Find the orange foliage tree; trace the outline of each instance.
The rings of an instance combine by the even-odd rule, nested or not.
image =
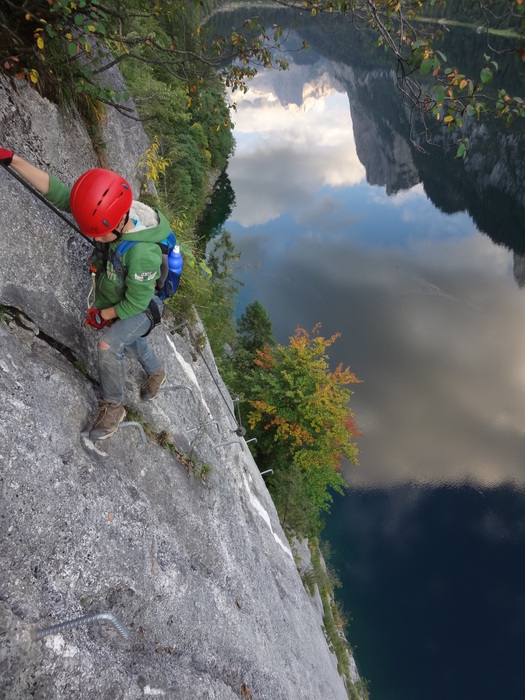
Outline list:
[[[340,467],[344,456],[352,463],[357,464],[358,451],[355,440],[359,433],[354,416],[348,404],[352,391],[347,387],[359,381],[351,371],[340,364],[333,372],[329,369],[327,350],[341,334],[337,333],[327,339],[319,335],[320,323],[310,333],[301,328],[297,329],[288,346],[265,347],[263,351],[258,351],[254,361],[256,366],[250,382],[251,407],[249,423],[257,438],[257,457],[260,468],[272,468],[274,473],[269,481],[269,487],[284,526],[302,535],[317,534],[322,526],[320,515],[328,510],[332,499],[330,490],[342,493],[345,484]]]

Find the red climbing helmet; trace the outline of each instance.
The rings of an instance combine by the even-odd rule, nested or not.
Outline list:
[[[128,182],[118,174],[110,170],[99,168],[86,171],[75,183],[70,194],[70,209],[82,233],[93,238],[102,236],[113,231],[130,208],[132,203],[132,191]]]

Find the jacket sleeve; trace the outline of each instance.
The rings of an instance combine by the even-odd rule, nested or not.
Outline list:
[[[69,201],[71,189],[65,185],[53,175],[50,175],[50,186],[46,198],[49,201],[59,209],[63,211],[70,212],[70,206]]]
[[[123,261],[124,266],[127,271],[124,298],[113,306],[118,316],[122,319],[134,316],[144,311],[155,294],[155,284],[160,275],[160,270],[162,255],[160,247],[155,243],[142,243],[131,248],[125,253]]]

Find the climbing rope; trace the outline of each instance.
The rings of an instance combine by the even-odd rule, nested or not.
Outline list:
[[[184,320],[173,330],[176,330],[184,326],[187,328],[193,345],[197,350],[207,369],[227,409],[237,426],[237,427],[234,431],[238,436],[242,437],[246,434],[246,430],[242,425],[239,405],[240,401],[238,397],[232,399],[237,406],[237,412],[238,416],[236,416],[223,392],[221,387],[215,376],[200,347],[199,344],[192,331],[190,322],[180,314],[177,315]],[[227,397],[231,400],[232,400],[230,396]]]

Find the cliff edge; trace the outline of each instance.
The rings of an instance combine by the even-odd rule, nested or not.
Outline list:
[[[128,364],[125,405],[147,426],[147,437],[140,424],[123,425],[113,439],[93,444],[84,433],[97,406],[95,349],[98,332],[82,326],[90,280],[87,265],[89,244],[0,167],[0,390],[0,519],[0,632],[0,696],[6,699],[129,700],[150,696],[187,700],[340,700],[348,696],[302,581],[265,484],[243,438],[237,435],[234,406],[219,376],[209,346],[198,348],[188,328],[177,328],[169,316],[150,338],[168,373],[168,381],[154,404],[140,402],[141,367]],[[81,121],[65,117],[26,84],[12,85],[0,79],[0,142],[71,184],[83,172],[99,163]],[[139,124],[108,113],[105,128],[107,167],[122,171],[137,191],[136,165],[148,142]],[[192,452],[207,469],[205,481],[191,474],[179,458]],[[106,619],[85,619],[71,628],[54,630],[56,624],[101,613]]]

